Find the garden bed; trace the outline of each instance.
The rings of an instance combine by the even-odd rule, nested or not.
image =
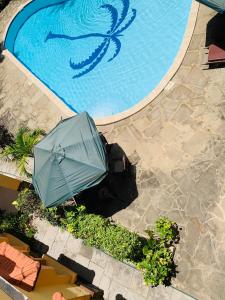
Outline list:
[[[99,215],[91,214],[87,213],[84,206],[75,206],[67,205],[47,209],[43,207],[40,200],[31,189],[25,189],[20,192],[18,199],[14,203],[18,211],[18,217],[6,215],[6,218],[2,217],[0,228],[1,231],[8,231],[17,228],[18,233],[24,232],[31,239],[35,233],[35,229],[31,226],[33,218],[40,218],[49,221],[52,225],[60,227],[83,241],[87,245],[98,249],[118,260],[126,263],[142,271],[145,283],[151,286],[156,286],[160,284],[170,285],[172,277],[176,275],[176,267],[174,261],[174,253],[175,245],[178,241],[179,233],[176,224],[166,218],[159,218],[156,222],[154,228],[145,230],[148,236],[147,239]]]

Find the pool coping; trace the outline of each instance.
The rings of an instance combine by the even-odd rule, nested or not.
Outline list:
[[[193,0],[188,21],[182,43],[175,59],[169,70],[154,90],[151,91],[150,94],[129,109],[117,114],[110,116],[105,117],[98,119],[94,119],[97,126],[100,126],[112,124],[127,118],[137,113],[143,109],[155,99],[156,99],[169,83],[174,76],[178,70],[182,63],[189,46],[194,30],[196,24],[199,7],[200,4],[194,0]],[[27,78],[39,88],[59,109],[66,117],[72,116],[77,114],[69,108],[57,95],[40,80],[33,74],[10,52],[4,48],[3,53],[21,72],[25,74]],[[21,10],[33,0],[27,0],[24,4],[20,6],[16,12],[9,21],[7,25],[3,34],[3,40],[5,40],[6,35],[10,25],[12,21]]]

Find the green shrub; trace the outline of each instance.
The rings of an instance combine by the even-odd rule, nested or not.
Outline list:
[[[143,272],[144,280],[147,285],[156,286],[160,284],[170,284],[170,280],[175,273],[176,268],[173,259],[173,253],[169,247],[172,246],[178,235],[178,231],[176,223],[171,221],[167,218],[162,217],[155,222],[154,231],[150,230],[146,230],[149,239],[145,239],[121,226],[115,224],[106,219],[101,216],[87,213],[85,206],[61,206],[47,209],[42,206],[38,196],[28,189],[22,191],[14,204],[19,210],[21,219],[15,218],[6,218],[0,226],[0,230],[7,231],[17,227],[20,232],[24,232],[28,236],[33,236],[34,232],[34,228],[29,229],[30,218],[35,210],[35,215],[47,219],[52,225],[61,226],[70,232],[77,238],[81,238],[87,245],[95,247],[105,252],[119,260],[133,263]],[[18,219],[20,224],[18,226]]]
[[[57,207],[53,207],[51,208],[43,208],[43,210],[41,214],[40,213],[40,218],[44,218],[50,222],[50,224],[54,225],[55,226],[60,226],[61,224],[60,219],[61,221],[61,215],[59,211],[60,209]]]
[[[118,225],[110,224],[111,225],[107,227],[106,233],[106,237],[103,242],[103,248],[105,252],[109,253],[116,258],[122,261],[124,260],[128,261],[135,262],[139,261],[141,259],[143,255],[142,256],[143,239],[135,233],[130,231],[123,227]]]
[[[70,223],[68,223],[67,227],[68,231],[72,233],[78,238],[85,240],[88,245],[93,246],[100,248],[102,244],[103,235],[104,235],[106,231],[106,227],[108,226],[108,220],[101,217],[97,215],[89,214],[79,214],[74,216],[76,217],[72,218],[71,219],[72,211],[69,215],[71,220]]]
[[[18,213],[17,214],[7,213],[1,213],[0,218],[0,232],[15,232],[19,234],[25,235],[26,237],[30,238],[34,237],[34,235],[36,231],[34,227],[33,227],[31,223],[31,219],[26,216],[26,215]]]
[[[66,227],[69,232],[73,233],[76,237],[84,240],[87,245],[96,247],[100,249],[114,257],[119,260],[133,261],[137,261],[142,255],[142,239],[135,233],[133,233],[122,227],[114,224],[111,224],[109,220],[102,217],[98,215],[91,214],[87,214],[83,209],[81,212],[68,212],[66,215]]]
[[[37,194],[33,191],[27,188],[25,188],[19,193],[18,197],[13,203],[13,204],[20,213],[25,215],[28,217],[35,216],[33,217],[43,218],[47,219],[52,225],[60,225],[60,221],[62,213],[62,207],[45,208],[42,203]]]
[[[178,233],[178,229],[176,223],[172,221],[165,217],[162,217],[158,219],[155,224],[155,231],[158,235],[160,239],[163,239],[166,243],[170,244],[175,241],[178,237],[179,231]]]
[[[160,284],[166,284],[170,281],[175,269],[175,265],[173,261],[173,254],[170,249],[166,247],[162,240],[156,239],[152,231],[148,231],[149,237],[147,243],[143,249],[143,253],[145,257],[141,262],[137,264],[137,268],[143,271],[144,280],[147,285],[156,286]]]
[[[30,216],[34,214],[34,215],[38,217],[42,217],[44,213],[44,209],[40,200],[36,194],[34,192],[27,188],[23,189],[18,195],[18,198],[12,203],[16,208],[19,211],[23,214]]]

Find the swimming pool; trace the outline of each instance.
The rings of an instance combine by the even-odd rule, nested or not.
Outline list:
[[[8,30],[5,41],[5,47],[39,79],[57,95],[75,112],[88,111],[93,117],[98,118],[117,114],[131,108],[150,93],[160,82],[171,66],[179,50],[187,24],[192,1],[188,0],[66,0],[49,0],[47,5],[45,0],[34,0],[22,9],[13,20]]]

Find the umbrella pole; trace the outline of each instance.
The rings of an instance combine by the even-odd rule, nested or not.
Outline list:
[[[72,198],[74,202],[75,206],[77,206],[77,201],[76,203],[75,197],[72,197]]]

